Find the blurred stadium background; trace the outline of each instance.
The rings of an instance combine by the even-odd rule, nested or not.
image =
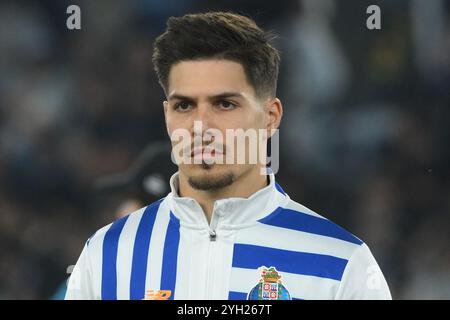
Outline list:
[[[163,95],[152,70],[151,57],[153,38],[164,30],[166,17],[193,12],[216,10],[230,10],[252,16],[260,25],[278,34],[277,45],[283,54],[278,94],[284,104],[285,114],[281,129],[281,161],[278,179],[291,197],[349,229],[368,243],[384,272],[395,299],[450,299],[450,293],[450,17],[450,1],[440,0],[338,0],[271,1],[253,0],[207,0],[57,1],[2,1],[0,9],[0,299],[49,299],[65,279],[67,266],[75,263],[85,241],[96,229],[111,222],[117,209],[129,195],[124,193],[99,194],[93,186],[102,177],[126,171],[149,143],[167,140],[161,103]],[[70,32],[66,27],[66,7],[77,3],[81,9],[82,30]],[[371,31],[366,28],[366,8],[372,4],[380,5],[382,29]]]

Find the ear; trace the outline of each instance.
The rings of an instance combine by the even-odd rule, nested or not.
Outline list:
[[[267,101],[266,106],[266,110],[267,116],[266,129],[268,133],[269,137],[272,136],[272,130],[278,129],[280,125],[283,113],[283,110],[281,101],[277,98],[274,98]]]
[[[169,106],[169,105],[168,101],[163,101],[163,105],[164,113],[166,128],[168,134],[170,137],[170,134],[168,124],[167,113]]]
[[[163,101],[163,106],[165,118],[167,117],[167,111],[169,106],[168,101],[164,100],[166,101]]]

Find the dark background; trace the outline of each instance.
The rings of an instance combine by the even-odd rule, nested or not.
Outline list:
[[[285,107],[281,130],[281,164],[277,179],[292,198],[350,230],[368,244],[383,270],[395,299],[450,299],[450,186],[449,182],[450,32],[450,2],[442,0],[368,1],[363,0],[245,1],[158,0],[108,1],[4,1],[0,2],[0,299],[48,299],[65,279],[67,266],[75,263],[86,239],[96,230],[114,220],[114,212],[125,196],[101,197],[93,191],[92,185],[99,177],[126,170],[144,147],[157,139],[168,142],[162,108],[163,93],[152,70],[151,56],[153,39],[163,31],[168,16],[212,10],[230,10],[251,16],[263,27],[278,34],[276,44],[282,55],[278,95]],[[72,3],[81,7],[81,30],[68,30],[66,9]],[[375,3],[381,8],[381,30],[368,30],[366,8]]]

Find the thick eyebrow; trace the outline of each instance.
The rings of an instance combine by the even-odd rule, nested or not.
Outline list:
[[[212,100],[216,100],[230,98],[244,98],[244,97],[241,93],[237,92],[225,92],[220,94],[212,96],[210,99]]]
[[[188,100],[190,101],[195,100],[193,98],[183,95],[175,93],[171,94],[170,94],[168,98],[168,101],[176,99],[179,100]]]
[[[244,97],[241,93],[237,92],[224,92],[213,96],[211,96],[207,99],[212,100],[216,100],[230,98],[244,98]],[[174,93],[170,95],[169,95],[168,99],[169,101],[174,99],[191,101],[195,101],[195,99],[191,97],[180,94]]]

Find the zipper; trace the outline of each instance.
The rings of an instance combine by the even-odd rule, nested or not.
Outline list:
[[[209,243],[207,265],[207,275],[206,282],[207,280],[206,286],[205,299],[209,300],[214,298],[214,281],[216,257],[217,252],[217,235],[216,230],[218,222],[219,217],[216,213],[216,209],[214,205],[210,226],[209,224]]]
[[[214,240],[210,240],[209,242],[208,257],[207,277],[206,282],[207,280],[206,287],[206,292],[205,296],[206,300],[210,300],[214,298],[214,292],[213,294],[214,286],[214,281],[216,254],[217,249],[216,248],[217,244],[216,239],[216,235],[212,236]],[[210,234],[210,239],[211,239],[211,235]]]
[[[216,235],[217,237],[215,230],[210,229],[209,232],[209,240],[212,242],[216,241]]]

